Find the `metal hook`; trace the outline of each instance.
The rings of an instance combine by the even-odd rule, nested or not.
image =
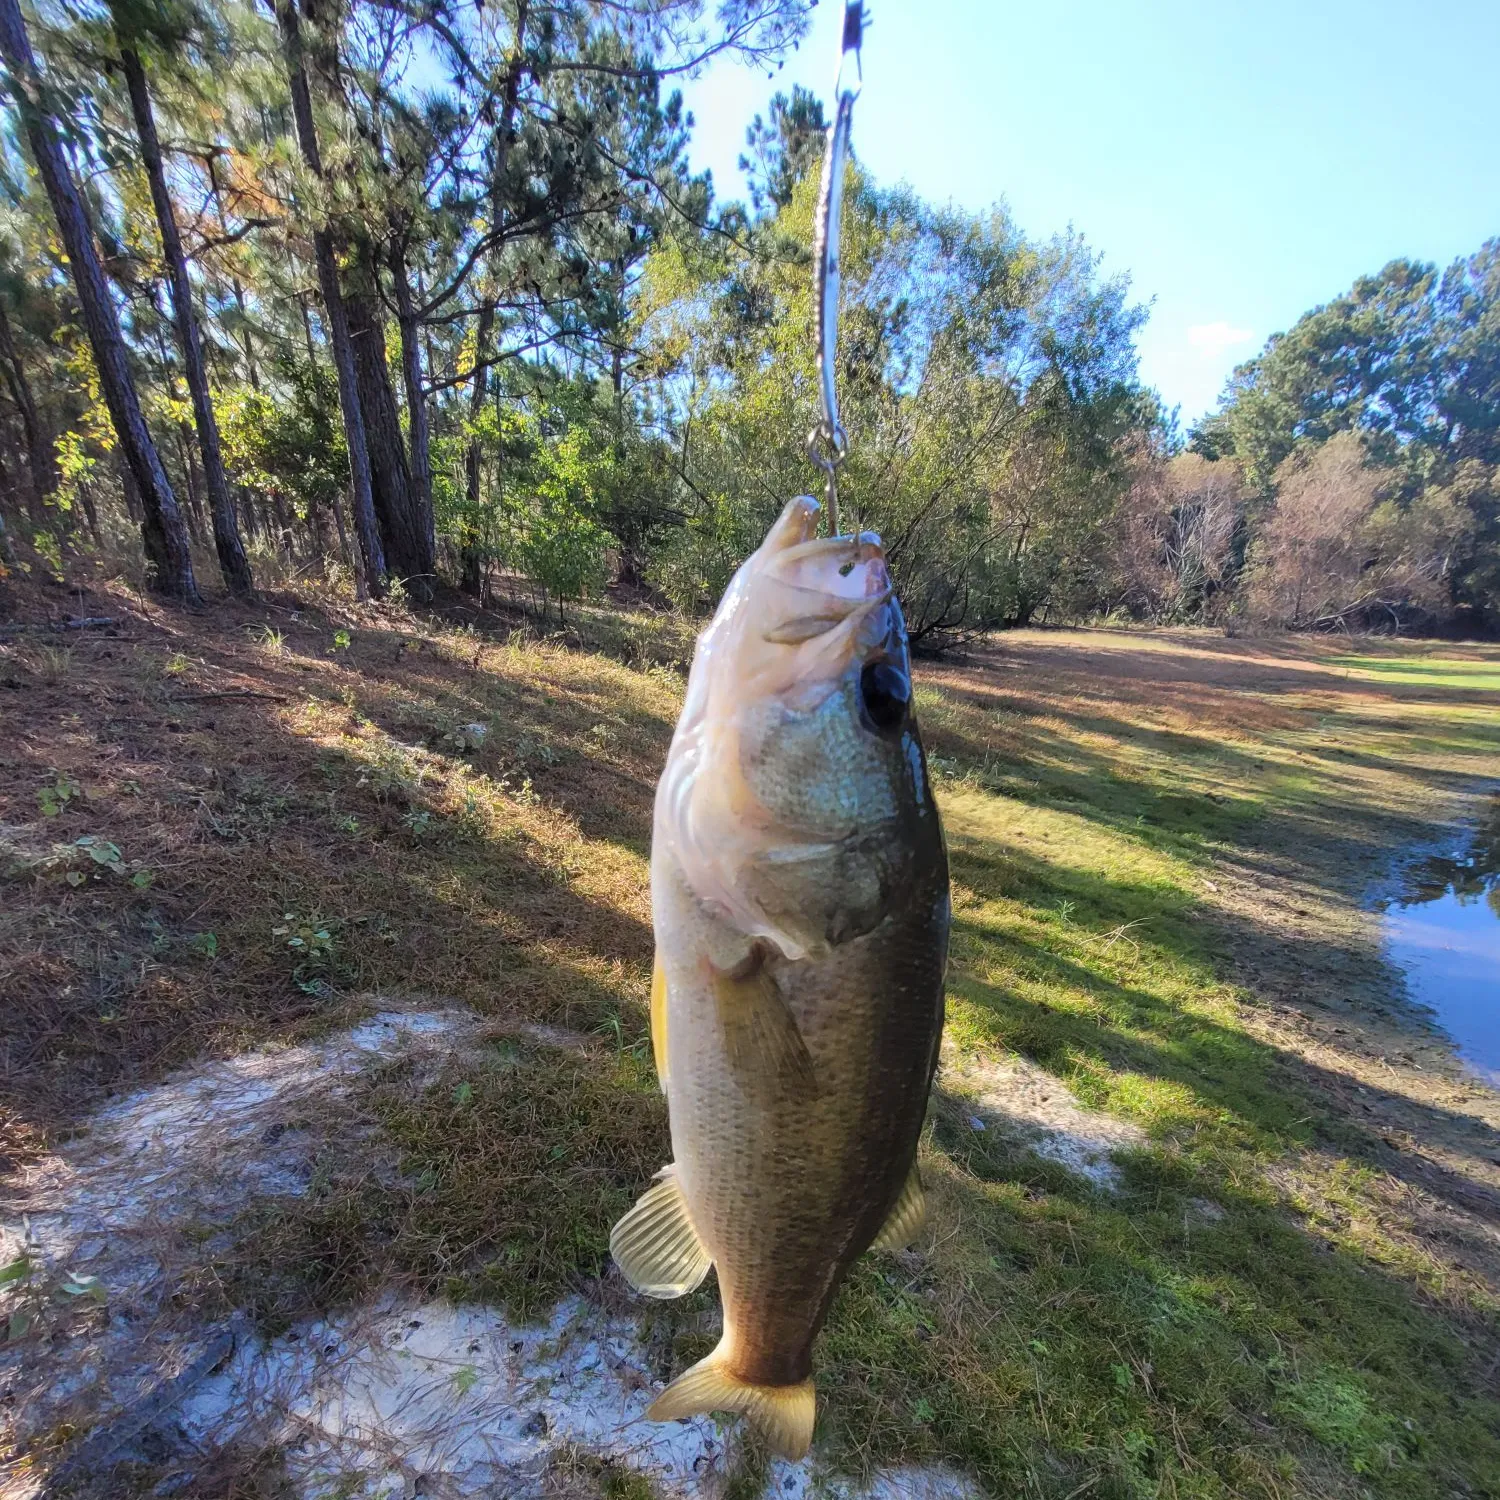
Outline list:
[[[848,438],[839,418],[835,377],[840,285],[840,248],[843,190],[854,103],[862,88],[861,42],[865,20],[862,0],[847,0],[835,88],[835,116],[828,133],[814,234],[814,253],[817,270],[817,356],[823,419],[807,439],[810,460],[825,471],[830,535],[839,535],[836,471],[847,454]],[[846,81],[845,73],[852,55],[855,77]]]
[[[825,505],[829,519],[830,536],[840,535],[840,524],[837,491],[837,469],[847,455],[847,437],[841,428],[831,433],[822,422],[809,431],[806,446],[807,455],[813,464],[825,472]]]

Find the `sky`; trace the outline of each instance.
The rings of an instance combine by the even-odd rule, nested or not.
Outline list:
[[[1073,226],[1102,255],[1105,273],[1129,273],[1135,297],[1152,308],[1139,342],[1142,376],[1189,425],[1212,409],[1231,369],[1310,309],[1399,255],[1446,264],[1500,233],[1500,0],[1255,0],[1060,0],[1011,6],[1000,0],[867,0],[864,80],[853,123],[854,151],[880,183],[907,182],[929,199],[979,210],[1003,199],[1024,232],[1041,239]],[[721,199],[745,194],[737,164],[750,118],[798,81],[830,102],[843,0],[819,0],[809,37],[774,77],[722,60],[682,88],[695,119],[693,165],[711,169]]]

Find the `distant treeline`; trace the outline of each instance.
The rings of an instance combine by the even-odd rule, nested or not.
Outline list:
[[[0,1],[7,126],[0,148],[0,566],[14,572],[119,571],[183,600],[313,576],[366,594],[509,591],[543,611],[615,586],[689,610],[706,609],[786,497],[815,484],[803,447],[815,415],[810,240],[824,110],[805,90],[779,97],[747,130],[748,203],[722,202],[687,162],[691,123],[670,80],[722,56],[775,64],[804,33],[807,0],[423,0],[112,0]],[[917,640],[934,649],[986,628],[1107,616],[1319,628],[1493,628],[1500,609],[1500,242],[1447,270],[1399,261],[1308,316],[1235,374],[1218,411],[1184,442],[1138,377],[1134,341],[1145,314],[1077,236],[1031,241],[1000,211],[971,215],[874,184],[855,166],[849,183],[839,381],[853,446],[840,490],[853,514],[885,535]]]
[[[1143,473],[1119,517],[1120,554],[1136,565],[1121,581],[1121,604],[1156,618],[1247,618],[1293,628],[1351,627],[1492,631],[1500,624],[1500,239],[1446,269],[1398,259],[1271,339],[1262,353],[1236,370],[1216,411],[1191,437],[1191,453],[1157,461]]]

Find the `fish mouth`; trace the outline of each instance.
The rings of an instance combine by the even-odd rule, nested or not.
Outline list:
[[[855,630],[893,601],[894,592],[880,537],[872,531],[853,536],[816,537],[820,506],[809,497],[800,497],[789,504],[762,546],[761,578],[771,597],[766,600],[775,621],[762,632],[763,639],[774,644],[795,645],[847,625]]]

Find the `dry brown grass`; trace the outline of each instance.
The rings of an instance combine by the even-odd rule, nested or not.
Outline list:
[[[199,617],[140,610],[107,594],[90,605],[123,621],[118,632],[68,642],[65,674],[34,672],[34,644],[1,646],[0,814],[8,869],[0,938],[0,977],[9,1023],[0,1042],[0,1088],[15,1119],[6,1147],[21,1150],[17,1131],[67,1128],[104,1092],[154,1077],[201,1052],[226,1052],[333,1023],[353,990],[445,994],[479,1009],[592,1029],[618,1018],[637,1034],[650,950],[644,871],[646,817],[661,747],[675,712],[676,678],[547,645],[513,646],[399,616],[224,607]],[[105,839],[119,851],[119,870],[96,864],[78,839]],[[288,948],[301,929],[328,937]]]
[[[951,1043],[970,1058],[1018,1056],[1151,1141],[1124,1161],[1118,1198],[967,1123],[956,1094],[938,1098],[927,1155],[938,1233],[927,1254],[859,1268],[821,1353],[828,1450],[851,1469],[926,1457],[957,1462],[1002,1494],[1436,1495],[1494,1493],[1483,1467],[1500,1445],[1481,1393],[1496,1381],[1500,1117],[1403,1001],[1362,903],[1401,851],[1465,808],[1500,759],[1497,650],[1092,632],[1010,634],[972,661],[924,668],[919,696],[952,842],[956,902]],[[646,858],[651,794],[680,697],[685,630],[597,612],[566,641],[538,641],[514,622],[274,602],[183,616],[102,592],[88,609],[121,618],[117,636],[0,645],[0,831],[7,862],[0,913],[0,1144],[14,1169],[80,1123],[104,1094],[152,1082],[185,1061],[330,1030],[385,999],[459,1001],[487,1018],[499,1043],[429,1079],[376,1074],[356,1099],[401,1170],[330,1160],[318,1193],[247,1217],[187,1295],[255,1308],[272,1326],[396,1279],[530,1310],[601,1269],[609,1219],[668,1149],[643,1039],[650,945]],[[528,1049],[524,1087],[500,1087],[521,1023],[568,1026],[583,1049]],[[629,1495],[630,1480],[584,1457],[555,1477],[562,1493]],[[274,1456],[229,1470],[244,1495],[278,1494]],[[705,1336],[664,1319],[663,1377]]]

